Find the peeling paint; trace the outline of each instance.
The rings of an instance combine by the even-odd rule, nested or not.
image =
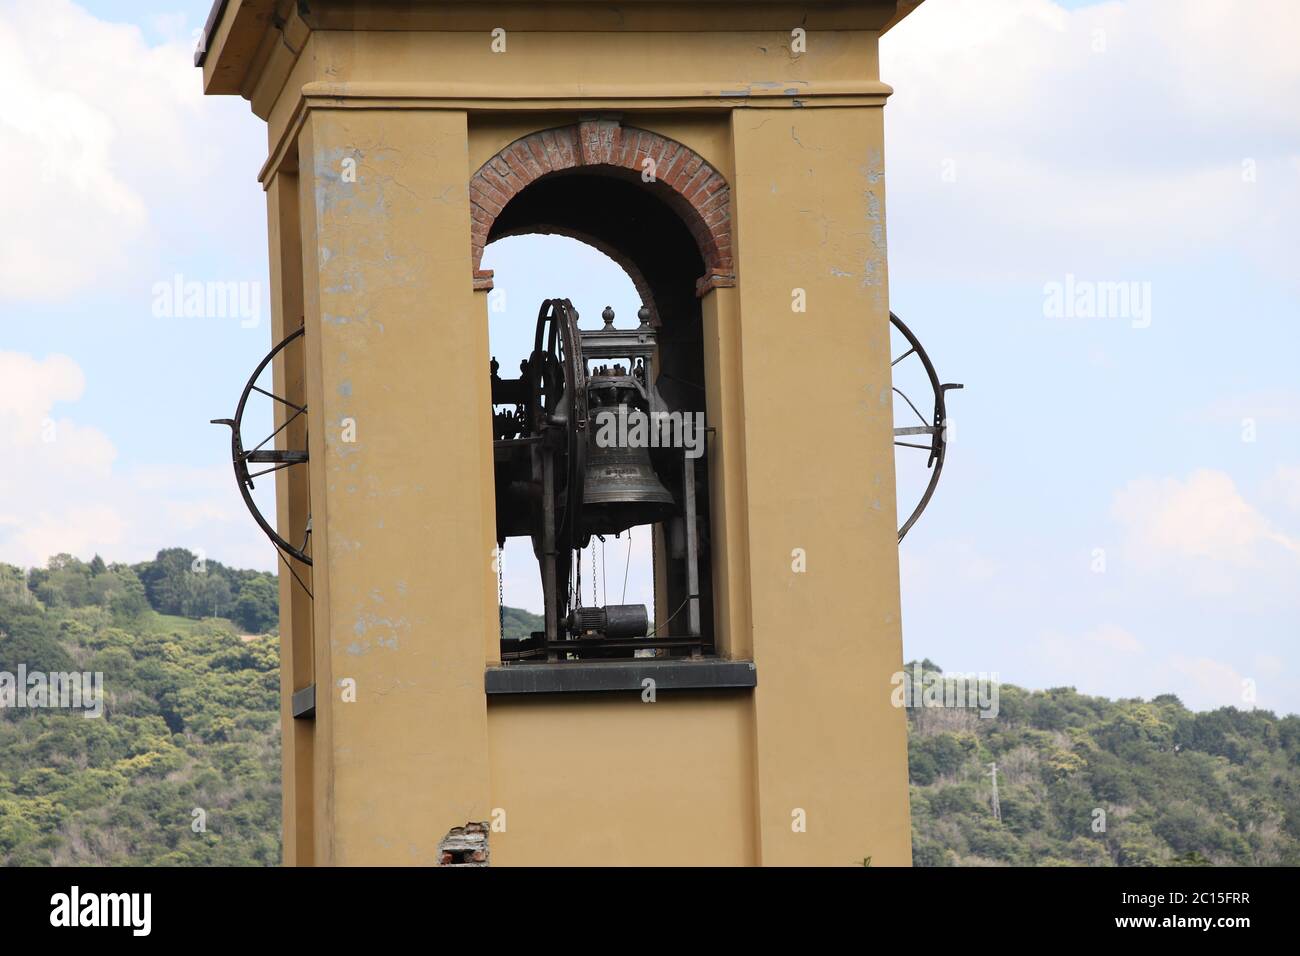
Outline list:
[[[398,649],[400,644],[399,636],[411,632],[410,624],[407,618],[401,617],[395,619],[381,616],[368,612],[361,612],[355,620],[352,629],[360,640],[350,645],[349,653],[365,654],[372,645],[392,650]],[[356,646],[358,650],[353,652],[350,646]]]
[[[874,185],[878,183],[883,176],[883,154],[878,150],[873,149],[869,152],[867,165],[863,171],[865,177],[870,185]]]

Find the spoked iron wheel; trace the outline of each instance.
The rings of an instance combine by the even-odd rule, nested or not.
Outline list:
[[[533,535],[533,550],[543,567],[548,641],[558,640],[556,625],[568,612],[570,568],[569,556],[583,532],[579,524],[585,481],[587,398],[585,384],[585,370],[577,324],[578,314],[568,299],[548,299],[542,303],[537,320],[533,353],[528,361],[529,395],[528,422],[542,444],[533,455],[534,481],[542,487],[542,518]],[[547,647],[547,657],[554,660],[556,651]],[[545,581],[550,574],[554,587],[546,588]]]
[[[309,566],[313,563],[310,554],[311,519],[309,515],[302,541],[296,544],[285,539],[260,511],[252,497],[256,479],[289,468],[308,465],[305,426],[301,432],[303,439],[301,448],[279,449],[273,447],[275,439],[300,418],[306,419],[308,407],[291,401],[258,383],[276,357],[294,342],[300,348],[305,329],[300,327],[275,346],[259,363],[241,394],[233,419],[216,419],[211,422],[231,427],[231,451],[233,467],[241,495],[253,518],[281,552]],[[243,438],[244,419],[250,400],[254,395],[284,407],[284,422],[250,448]]]
[[[892,311],[889,319],[897,335],[891,337],[899,353],[891,362],[894,378],[893,392],[903,401],[895,404],[895,447],[927,452],[925,467],[931,472],[918,502],[898,531],[898,542],[902,540],[924,511],[933,496],[944,466],[948,442],[945,394],[947,390],[964,388],[962,384],[942,384],[931,360],[915,335]],[[919,376],[905,364],[910,361],[913,366],[919,367]],[[914,399],[903,388],[911,390]],[[901,380],[905,384],[902,389],[898,384]]]
[[[557,459],[556,504],[557,547],[562,550],[574,546],[582,531],[574,525],[581,511],[586,465],[587,394],[584,387],[585,371],[577,323],[579,314],[568,299],[548,299],[543,302],[538,314],[533,354],[529,361],[532,386],[530,420],[537,435],[553,428],[552,436],[561,449],[562,459]]]

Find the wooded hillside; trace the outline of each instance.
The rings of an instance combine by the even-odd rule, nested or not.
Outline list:
[[[275,865],[280,858],[277,590],[272,574],[232,569],[173,548],[133,567],[60,555],[33,571],[0,564],[0,673],[102,671],[106,701],[103,717],[89,720],[79,711],[6,707],[0,711],[0,862],[7,864],[76,864]],[[1249,865],[1300,864],[1300,717],[1229,708],[1193,714],[1171,695],[1115,702],[1063,689],[1032,691],[1002,683],[996,718],[981,718],[975,709],[918,707],[908,711],[914,861],[919,865],[1153,865],[1213,863]],[[508,607],[504,616],[510,637],[541,628],[539,617]],[[998,767],[1000,820],[993,816],[990,768]],[[938,671],[926,660],[921,673]]]

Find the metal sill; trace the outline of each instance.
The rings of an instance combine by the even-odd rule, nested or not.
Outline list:
[[[655,691],[680,690],[750,689],[758,686],[754,662],[705,658],[700,660],[630,660],[587,662],[524,663],[489,666],[485,674],[485,691],[488,696],[503,695],[632,691],[639,693],[644,689],[643,680],[653,679]]]
[[[315,698],[316,690],[315,685],[311,684],[300,690],[293,692],[291,699],[291,714],[294,719],[314,719],[315,713]]]

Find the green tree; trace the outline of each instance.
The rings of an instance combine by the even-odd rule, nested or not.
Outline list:
[[[269,575],[260,575],[244,582],[234,606],[233,619],[248,633],[263,633],[274,627],[278,621],[278,589],[274,578]]]
[[[186,548],[171,548],[159,551],[154,560],[136,566],[135,570],[144,585],[150,606],[159,613],[175,615],[184,615],[183,606],[187,592],[187,584],[196,556]]]

